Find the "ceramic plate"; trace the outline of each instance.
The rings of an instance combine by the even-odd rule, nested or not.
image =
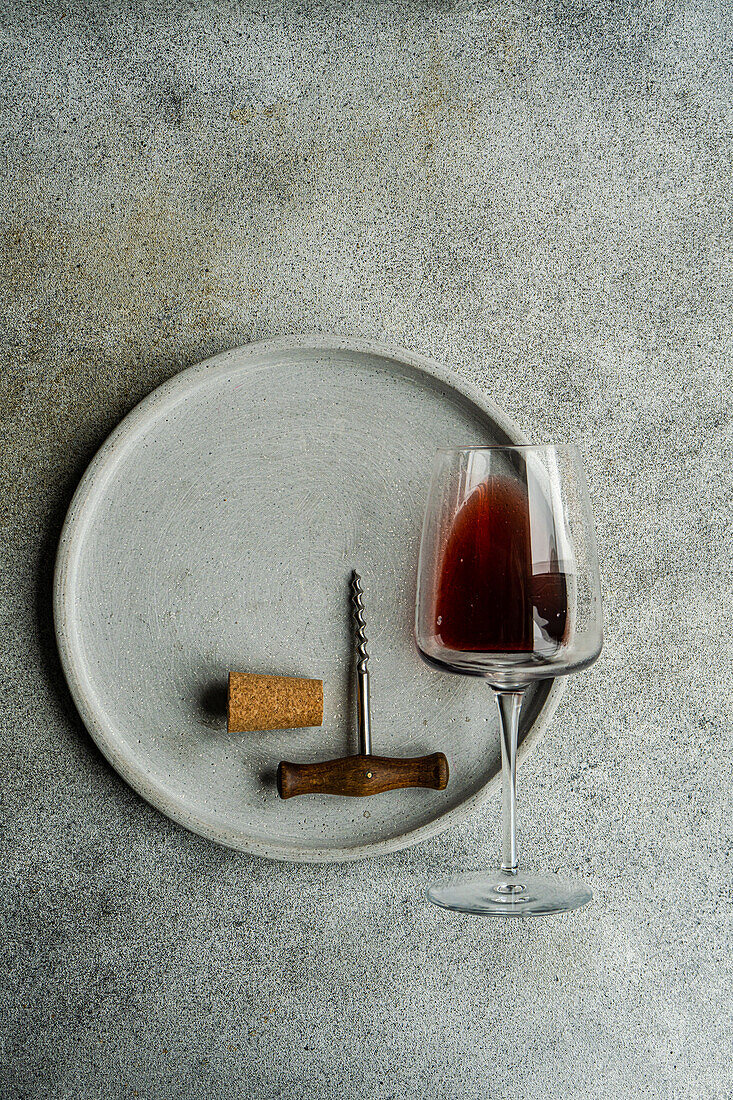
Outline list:
[[[391,851],[424,839],[466,817],[498,784],[499,753],[493,700],[483,681],[437,673],[419,659],[412,636],[416,560],[433,452],[448,445],[527,442],[515,426],[495,405],[433,361],[371,343],[335,338],[286,338],[230,351],[182,373],[150,395],[117,428],[90,465],[72,502],[61,539],[55,581],[56,629],[63,665],[79,711],[97,745],[123,778],[155,807],[192,831],[234,848],[281,860],[341,861]],[[408,757],[443,750],[452,772],[446,791],[404,790],[363,799],[315,795],[279,801],[274,782],[278,760],[313,761],[357,752],[352,691],[348,580],[353,567],[362,573],[370,648],[374,752]],[[324,681],[324,722],[322,728],[237,735],[226,734],[225,689],[229,669],[319,678]],[[547,725],[558,699],[560,684],[548,682],[531,689],[524,716],[520,760]]]

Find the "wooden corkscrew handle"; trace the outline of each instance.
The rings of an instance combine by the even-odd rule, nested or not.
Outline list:
[[[438,752],[427,756],[403,759],[361,754],[323,762],[300,764],[283,761],[279,764],[277,776],[278,793],[282,799],[304,794],[327,794],[362,797],[400,788],[417,787],[441,790],[446,788],[448,780],[448,761],[443,753]]]

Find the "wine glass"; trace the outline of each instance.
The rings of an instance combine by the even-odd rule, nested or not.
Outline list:
[[[519,720],[524,690],[534,681],[580,671],[596,660],[602,648],[602,618],[599,574],[591,508],[578,451],[573,445],[556,446],[504,446],[443,450],[436,455],[421,540],[416,605],[416,642],[423,657],[436,668],[486,679],[494,693],[499,710],[502,768],[502,859],[499,869],[460,875],[429,887],[427,897],[437,905],[464,912],[506,916],[539,915],[579,908],[592,898],[585,884],[569,882],[552,874],[531,874],[520,869],[516,833],[516,760]]]

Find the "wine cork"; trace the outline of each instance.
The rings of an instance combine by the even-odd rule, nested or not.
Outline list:
[[[321,725],[323,720],[323,683],[319,680],[230,672],[228,696],[228,733],[234,733],[280,729],[290,729]]]

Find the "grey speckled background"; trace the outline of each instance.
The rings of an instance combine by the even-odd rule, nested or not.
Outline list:
[[[0,5],[2,370],[2,784],[4,864],[3,1098],[335,1097],[398,1098],[731,1098],[731,571],[731,6],[722,2],[535,2],[426,3],[37,2]],[[550,732],[521,775],[524,845],[531,863],[587,874],[597,895],[593,907],[573,916],[507,925],[433,912],[421,900],[422,883],[441,867],[472,867],[495,855],[499,806],[424,847],[360,866],[285,867],[227,852],[174,827],[134,796],[103,762],[76,719],[55,658],[49,609],[52,556],[68,498],[90,455],[122,414],[162,379],[221,348],[295,330],[332,331],[388,339],[434,355],[478,382],[537,439],[570,438],[583,447],[596,504],[609,634],[602,660],[571,685]]]

